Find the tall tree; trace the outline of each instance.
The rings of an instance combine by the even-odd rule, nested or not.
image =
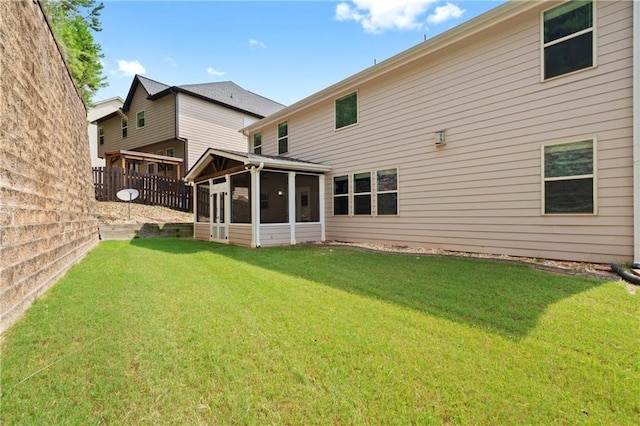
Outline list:
[[[94,41],[92,32],[101,31],[100,12],[104,7],[103,3],[96,5],[96,0],[40,0],[62,50],[72,75],[87,105],[92,105],[92,99],[98,89],[107,85],[106,80],[102,75],[103,66],[99,59],[104,57],[100,45]]]

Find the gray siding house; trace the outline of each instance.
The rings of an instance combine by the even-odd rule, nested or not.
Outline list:
[[[248,91],[230,81],[176,86],[170,86],[136,74],[122,108],[96,119],[98,143],[98,157],[105,158],[107,167],[127,167],[142,172],[182,176],[209,147],[226,149],[246,149],[247,137],[238,131],[247,125],[281,109],[283,105]],[[174,168],[175,158],[183,159],[181,166]]]
[[[245,127],[250,143],[245,153],[209,150],[187,174],[198,195],[195,238],[222,241],[255,247],[329,240],[369,242],[447,250],[593,262],[622,262],[640,259],[640,129],[638,108],[640,79],[640,7],[637,1],[511,1]],[[223,239],[212,231],[222,223],[229,228]]]

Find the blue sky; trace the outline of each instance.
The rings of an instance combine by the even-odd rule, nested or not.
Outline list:
[[[135,73],[169,85],[177,85],[231,80],[250,91],[288,105],[373,65],[374,60],[379,62],[453,27],[501,4],[504,0],[481,1],[463,0],[369,0],[323,1],[129,1],[103,0],[105,6],[101,13],[102,31],[93,36],[102,47],[104,75],[110,85],[96,93],[94,101],[119,96],[125,98]]]

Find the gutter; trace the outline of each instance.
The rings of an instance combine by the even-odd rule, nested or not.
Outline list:
[[[633,1],[633,83],[632,87],[633,109],[633,116],[632,120],[633,124],[633,208],[634,238],[634,249],[633,258],[636,263],[640,261],[640,1]]]

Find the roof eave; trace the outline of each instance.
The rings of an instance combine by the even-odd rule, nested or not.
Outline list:
[[[241,132],[251,132],[284,119],[288,116],[350,90],[357,86],[394,70],[406,64],[440,50],[454,43],[464,39],[513,17],[518,14],[534,8],[545,0],[536,0],[528,1],[512,0],[451,29],[402,52],[388,59],[370,67],[291,105],[241,129]]]

